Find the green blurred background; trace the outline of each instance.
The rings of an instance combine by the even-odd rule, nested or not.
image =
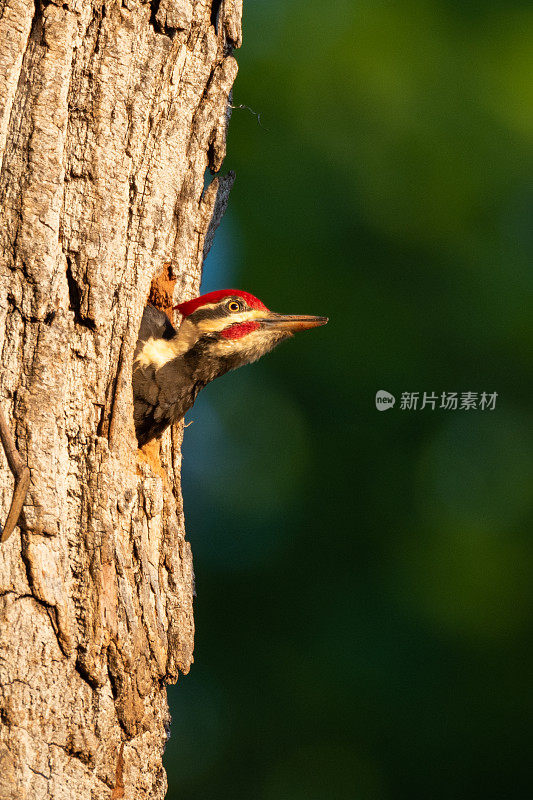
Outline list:
[[[218,380],[204,390],[191,413],[184,446],[184,498],[197,580],[195,665],[169,692],[174,725],[166,753],[170,800],[433,800],[533,798],[533,587],[532,496],[533,476],[531,336],[533,161],[533,9],[530,2],[384,1],[245,0],[245,37],[233,101],[260,112],[260,122],[246,109],[233,111],[225,167],[238,173],[229,208],[205,267],[203,290],[234,286],[250,290],[275,311],[329,315],[328,327],[300,334],[259,363]],[[399,399],[402,392],[499,392],[495,411],[400,410]],[[380,388],[398,397],[394,409],[378,413],[373,399]]]

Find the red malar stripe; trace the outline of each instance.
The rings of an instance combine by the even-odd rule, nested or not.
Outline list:
[[[248,321],[250,322],[237,323],[223,330],[220,335],[228,339],[239,339],[261,327],[259,323],[254,321]]]

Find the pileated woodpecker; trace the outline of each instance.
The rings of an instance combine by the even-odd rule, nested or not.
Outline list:
[[[194,402],[198,393],[207,383],[230,370],[258,359],[295,331],[327,324],[327,318],[307,315],[284,315],[273,313],[257,298],[247,292],[232,289],[211,292],[176,306],[182,316],[182,322],[177,331],[164,313],[150,305],[145,308],[134,358],[133,373],[134,419],[138,441],[141,446],[161,434],[170,424],[181,419]]]

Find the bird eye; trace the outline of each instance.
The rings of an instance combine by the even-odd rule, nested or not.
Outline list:
[[[241,304],[237,301],[230,301],[227,306],[228,310],[232,312],[236,312],[240,310],[241,310]]]

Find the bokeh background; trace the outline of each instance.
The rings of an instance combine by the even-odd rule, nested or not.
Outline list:
[[[205,389],[188,417],[184,448],[184,498],[197,580],[195,665],[169,692],[174,725],[166,753],[170,800],[383,800],[529,799],[533,796],[533,578],[532,505],[533,467],[531,337],[533,234],[533,6],[518,0],[467,2],[456,0],[245,0],[245,38],[233,103],[253,108],[233,111],[225,168],[238,173],[229,208],[205,267],[203,289],[237,286],[257,294],[275,311],[329,315],[329,326],[300,334],[254,366],[229,374]],[[399,399],[402,392],[498,392],[495,411],[400,410]],[[398,399],[394,409],[378,413],[373,400],[379,388],[392,392]]]

